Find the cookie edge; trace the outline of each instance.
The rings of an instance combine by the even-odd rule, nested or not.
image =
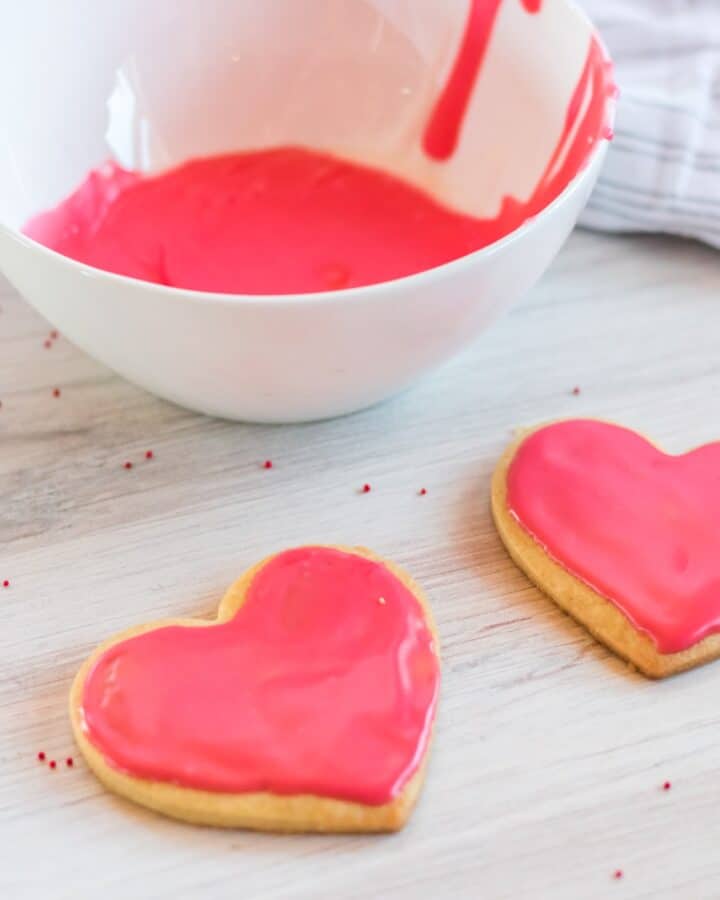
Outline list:
[[[517,520],[510,511],[507,500],[509,471],[518,450],[531,435],[558,422],[572,419],[549,422],[520,431],[515,439],[506,449],[494,470],[491,489],[491,506],[494,523],[501,540],[514,563],[549,599],[581,625],[597,640],[649,678],[661,679],[710,662],[720,657],[720,634],[709,635],[687,649],[671,654],[661,653],[648,635],[636,628],[620,609],[552,558],[542,546]],[[634,432],[652,443],[644,434]],[[592,419],[621,427],[615,423]]]

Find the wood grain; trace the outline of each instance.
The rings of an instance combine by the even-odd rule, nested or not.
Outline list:
[[[720,332],[720,257],[696,245],[648,238],[616,239],[577,233],[540,286],[464,356],[397,400],[357,416],[311,426],[253,427],[208,420],[160,402],[115,377],[60,339],[48,350],[42,344],[50,329],[8,286],[0,286],[0,578],[12,582],[0,595],[5,616],[0,643],[0,897],[21,900],[262,897],[266,900],[398,898],[716,898],[720,893],[718,790],[720,786],[720,665],[711,665],[657,685],[633,674],[537,592],[508,559],[490,523],[489,480],[496,461],[515,427],[575,414],[620,420],[674,451],[720,437],[718,339]],[[186,827],[131,807],[105,793],[79,760],[71,771],[62,762],[74,750],[65,708],[74,671],[96,643],[114,632],[147,620],[210,613],[227,586],[252,562],[285,546],[308,542],[362,544],[399,562],[425,587],[434,606],[445,663],[442,704],[426,788],[408,829],[392,837],[278,837]],[[35,760],[39,749],[61,762],[54,772]]]

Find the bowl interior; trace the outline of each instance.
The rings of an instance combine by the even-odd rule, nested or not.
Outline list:
[[[503,0],[479,77],[475,85],[455,155],[441,163],[423,153],[423,135],[462,46],[471,0],[202,0],[126,0],[122,3],[93,3],[87,0],[23,0],[3,22],[0,59],[0,223],[18,229],[34,214],[55,205],[77,187],[89,171],[111,156],[128,168],[152,172],[196,156],[285,145],[304,145],[384,168],[427,190],[448,205],[480,217],[494,217],[507,196],[527,201],[556,151],[587,60],[593,33],[588,23],[566,0]],[[588,101],[580,97],[574,115]]]

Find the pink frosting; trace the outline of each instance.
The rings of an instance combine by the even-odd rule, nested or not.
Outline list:
[[[596,143],[608,135],[607,103],[614,90],[609,66],[598,43],[593,39],[554,152],[531,197],[524,202],[506,196],[497,216],[482,221],[448,209],[412,185],[386,173],[306,149],[290,147],[197,160],[152,178],[124,171],[111,162],[91,174],[69,199],[28,222],[24,232],[52,249],[96,268],[169,286],[206,291],[253,294],[286,294],[328,291],[385,282],[440,266],[502,239],[553,201],[584,166]],[[426,153],[440,163],[451,158],[457,149],[472,93],[483,66],[502,2],[521,3],[528,15],[540,13],[542,0],[471,0],[465,33],[454,66],[433,111],[422,142]]]
[[[508,506],[519,522],[558,563],[610,601],[640,630],[649,636],[662,654],[683,651],[720,629],[720,541],[717,534],[720,515],[720,442],[708,445],[681,456],[666,455],[634,432],[611,424],[582,420],[557,423],[536,431],[520,446],[508,473]]]
[[[280,795],[309,794],[376,805],[392,802],[417,770],[428,744],[439,688],[439,664],[423,611],[413,593],[383,564],[338,550],[311,547],[284,552],[264,566],[251,583],[245,603],[230,622],[209,627],[162,627],[112,646],[99,658],[85,680],[81,706],[88,738],[112,767],[139,777],[211,791],[238,793],[265,791]]]

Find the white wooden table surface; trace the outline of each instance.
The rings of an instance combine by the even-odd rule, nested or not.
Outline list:
[[[0,630],[0,897],[9,900],[300,898],[311,900],[421,898],[718,898],[720,894],[720,662],[664,683],[651,683],[632,673],[544,599],[509,562],[490,524],[488,490],[492,467],[514,427],[566,415],[609,417],[645,431],[674,451],[720,436],[720,256],[693,244],[651,239],[615,239],[577,233],[540,286],[464,356],[400,399],[354,417],[303,427],[251,427],[212,421],[165,404],[120,380],[60,339],[48,350],[42,345],[51,328],[3,283],[0,290],[0,585],[3,620]],[[261,554],[308,542],[363,543],[405,565],[426,587],[434,604],[444,656],[444,681],[435,747],[424,794],[408,829],[393,837],[285,837],[196,829],[161,819],[108,796],[86,769],[73,746],[66,711],[67,691],[77,666],[96,643],[122,627],[167,616],[209,614],[226,586]],[[35,759],[40,749],[60,762],[55,772]],[[356,490],[367,481],[374,490],[363,497]]]

